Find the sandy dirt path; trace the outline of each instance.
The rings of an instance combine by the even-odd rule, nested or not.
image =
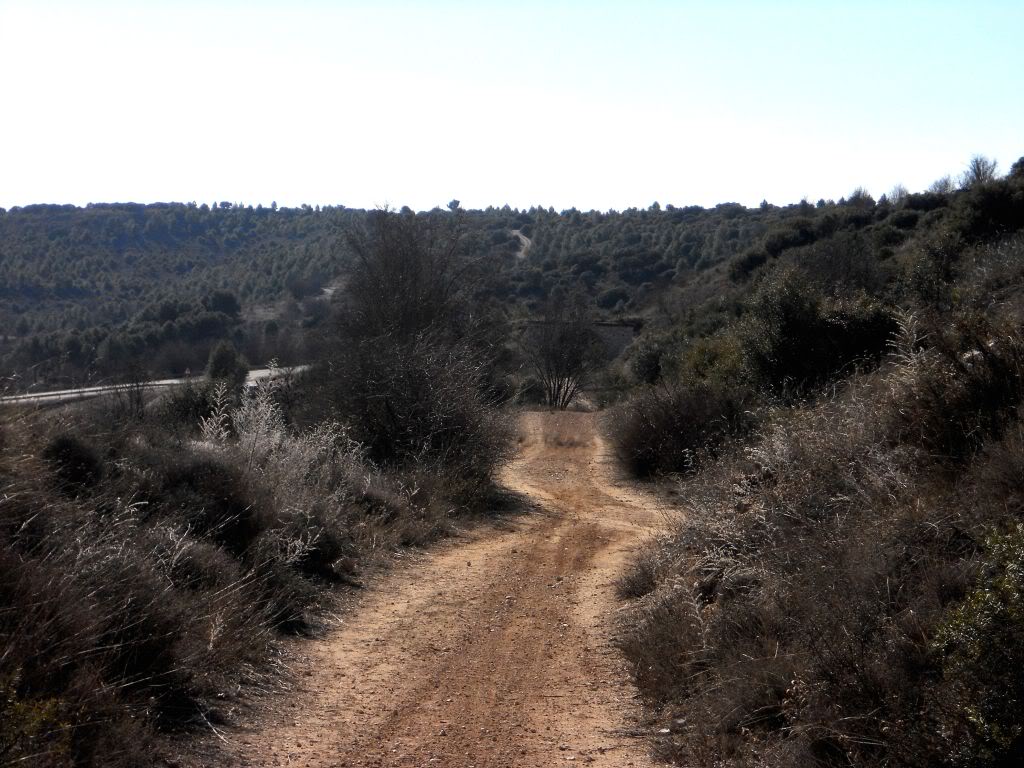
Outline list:
[[[453,542],[375,585],[327,638],[313,642],[297,673],[297,683],[253,725],[229,733],[228,766],[299,766],[317,768],[349,766],[543,767],[574,762],[602,766],[649,766],[645,742],[636,726],[638,707],[626,667],[609,640],[616,605],[612,583],[629,553],[660,521],[656,501],[613,481],[614,471],[591,414],[525,414],[519,456],[504,472],[502,483],[539,503],[541,511]]]

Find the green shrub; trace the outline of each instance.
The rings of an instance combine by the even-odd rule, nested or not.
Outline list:
[[[976,185],[959,196],[948,221],[949,230],[968,244],[991,240],[1008,235],[1024,227],[1024,183],[1013,179],[1005,179]]]
[[[258,496],[258,489],[236,469],[227,463],[213,458],[195,458],[173,465],[166,470],[159,501],[202,535],[208,536],[238,555],[245,552],[267,525]]]
[[[775,394],[799,394],[819,387],[859,362],[878,360],[885,351],[897,325],[892,313],[877,303],[867,299],[851,301],[827,301],[794,270],[786,270],[772,276],[756,293],[737,331],[745,363],[754,381]]]
[[[896,392],[883,412],[891,441],[919,446],[938,460],[957,462],[973,454],[990,439],[1001,437],[1007,426],[1016,420],[1018,407],[1024,399],[1024,338],[1014,326],[991,323],[977,315],[959,314],[949,325],[927,334],[921,329],[916,335],[926,335],[932,344],[924,349],[921,338],[916,341],[901,334],[896,351],[905,364],[893,381]]]
[[[934,191],[908,194],[902,203],[902,207],[907,210],[926,212],[937,210],[946,206],[949,204],[949,196]]]
[[[207,368],[207,376],[213,381],[225,381],[233,388],[241,387],[245,383],[249,369],[248,364],[230,342],[219,342],[211,351]]]
[[[885,239],[885,233],[895,233],[902,238],[900,231],[882,224],[865,232],[857,231],[840,231],[827,238],[823,238],[808,246],[796,249],[787,255],[787,261],[793,264],[801,278],[823,296],[842,298],[848,301],[862,294],[875,297],[883,295],[889,278],[890,267],[884,264],[883,256],[887,246],[895,241]]]
[[[769,257],[768,253],[761,247],[750,249],[734,259],[729,265],[729,274],[731,279],[736,282],[741,282],[745,280],[756,270],[767,262]]]
[[[339,421],[349,424],[351,437],[366,448],[368,458],[378,465],[408,468],[418,463],[446,467],[452,474],[485,488],[493,473],[507,455],[511,432],[509,422],[497,409],[486,380],[487,369],[477,353],[468,345],[435,343],[424,337],[402,344],[381,338],[355,343],[328,363],[323,372],[328,399]]]
[[[100,458],[95,449],[73,435],[64,433],[56,436],[47,444],[42,453],[43,459],[49,464],[60,481],[68,490],[76,491],[94,487],[99,483],[103,475],[103,466]]]
[[[621,625],[620,645],[633,665],[642,692],[662,717],[685,718],[656,749],[675,764],[875,766],[989,768],[1019,765],[1024,754],[1020,704],[1024,697],[1024,539],[1024,435],[1020,421],[1022,345],[1013,325],[962,316],[928,327],[905,315],[885,367],[854,377],[830,397],[779,412],[741,451],[729,451],[680,484],[682,514],[678,526],[641,555],[618,587],[625,597],[643,596]]]
[[[625,288],[619,287],[604,290],[597,298],[596,302],[599,308],[610,310],[615,309],[618,305],[628,303],[631,297],[631,292]]]
[[[58,698],[46,697],[35,699],[25,699],[18,692],[18,670],[4,678],[0,677],[0,758],[11,764],[33,764],[38,765],[42,762],[55,768],[73,765],[71,747],[71,731],[67,719],[66,704]]]
[[[809,244],[817,238],[812,219],[799,218],[788,222],[783,226],[768,232],[763,241],[764,250],[770,257],[777,257],[783,250]]]
[[[657,383],[665,372],[667,362],[666,358],[668,353],[664,346],[651,340],[645,340],[638,344],[630,351],[629,362],[629,369],[636,381],[650,385]]]
[[[889,223],[898,228],[904,230],[911,230],[916,227],[920,219],[920,215],[917,211],[909,209],[895,211],[888,219]]]
[[[209,417],[213,410],[214,404],[212,386],[188,381],[184,386],[173,388],[155,406],[155,420],[162,427],[168,430],[194,432],[198,430],[201,421]]]
[[[952,608],[936,632],[934,645],[942,660],[943,735],[950,743],[952,765],[992,768],[1017,764],[1024,758],[1024,722],[1021,718],[1021,704],[1024,700],[1024,525],[1018,525],[1011,533],[993,535],[986,543],[980,581],[966,599]]]
[[[752,392],[741,385],[726,385],[698,382],[686,384],[666,382],[642,390],[621,407],[613,420],[613,440],[617,454],[624,465],[634,476],[645,477],[658,474],[691,472],[727,439],[745,434],[755,425],[756,420],[751,410],[754,400]]]

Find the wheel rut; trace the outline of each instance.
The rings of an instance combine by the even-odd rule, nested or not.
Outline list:
[[[645,740],[637,736],[638,706],[625,664],[611,643],[611,618],[616,608],[612,585],[631,550],[658,527],[658,501],[611,479],[616,475],[591,413],[526,413],[522,415],[520,452],[503,473],[502,484],[538,503],[540,512],[451,542],[377,583],[324,639],[308,643],[307,654],[297,665],[294,687],[268,705],[255,722],[226,733],[225,766],[372,767],[417,766],[528,768],[575,762],[598,766],[649,766]]]

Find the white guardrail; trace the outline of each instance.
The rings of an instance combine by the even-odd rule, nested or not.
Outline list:
[[[140,390],[157,390],[179,386],[198,381],[205,381],[203,377],[189,377],[158,380],[136,383],[104,385],[40,392],[32,392],[0,397],[0,405],[45,405],[82,400],[105,395],[121,393],[128,393]],[[246,384],[252,386],[262,381],[301,372],[309,367],[305,365],[289,367],[256,369],[248,372]]]

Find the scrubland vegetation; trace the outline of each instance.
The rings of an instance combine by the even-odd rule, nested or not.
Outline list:
[[[968,178],[961,189],[901,196],[887,205],[857,203],[867,223],[839,225],[827,211],[768,234],[729,268],[741,302],[738,315],[707,336],[695,337],[667,328],[634,355],[635,376],[651,371],[651,356],[659,359],[658,374],[615,415],[613,436],[626,466],[642,477],[676,472],[680,516],[670,531],[641,554],[619,584],[623,598],[634,602],[619,638],[655,720],[667,728],[655,746],[660,757],[685,765],[772,766],[1010,766],[1024,759],[1024,729],[1021,725],[1023,606],[1021,596],[1024,433],[1019,411],[1024,393],[1024,166],[1018,162],[1007,177]]]
[[[216,726],[235,712],[241,687],[272,683],[282,636],[315,632],[343,586],[359,586],[365,572],[384,566],[403,548],[422,546],[450,532],[459,519],[490,512],[500,505],[491,484],[491,472],[506,454],[510,429],[488,377],[489,348],[478,339],[456,339],[434,294],[402,332],[375,325],[364,293],[352,293],[339,307],[317,343],[323,353],[308,374],[243,390],[235,376],[195,384],[148,402],[129,397],[98,401],[60,412],[7,412],[0,451],[0,763],[48,766],[134,766],[152,764],[168,734]],[[350,273],[355,292],[376,280],[397,246],[389,238],[402,237],[405,265],[443,250],[453,270],[463,264],[459,232],[436,232],[417,221],[382,212],[363,237],[364,258]],[[447,305],[453,315],[473,305],[464,280]],[[440,271],[423,271],[414,287],[427,292]],[[394,296],[398,277],[389,273],[379,290]]]
[[[624,467],[637,477],[673,484],[681,513],[665,535],[643,550],[618,586],[629,606],[618,635],[655,724],[667,726],[655,745],[660,757],[686,765],[1004,766],[1022,761],[1024,505],[1024,164],[1001,177],[977,158],[958,186],[946,179],[924,193],[898,189],[876,201],[862,189],[839,201],[591,212],[530,209],[364,211],[187,206],[28,207],[0,213],[0,310],[13,322],[0,350],[11,386],[207,369],[212,377],[152,398],[139,391],[55,411],[4,411],[0,454],[0,764],[127,766],[147,764],[172,734],[216,727],[239,708],[243,688],[273,684],[283,636],[316,632],[338,595],[409,547],[422,546],[502,504],[491,481],[512,445],[510,403],[613,405],[605,422]],[[621,359],[609,360],[594,320],[624,319],[643,330]],[[299,375],[245,389],[244,369],[275,357],[311,365]],[[513,229],[532,238],[524,255]]]
[[[212,204],[97,204],[86,207],[39,205],[0,210],[0,320],[7,329],[0,337],[0,372],[9,391],[35,386],[72,386],[97,380],[173,376],[201,370],[216,343],[230,341],[256,367],[276,357],[282,364],[305,362],[315,351],[306,347],[310,334],[326,325],[332,296],[358,255],[348,233],[365,225],[374,213],[342,207],[265,208],[223,202]],[[461,218],[467,249],[488,266],[480,276],[480,289],[510,317],[529,318],[539,315],[554,292],[583,295],[591,311],[607,318],[641,316],[653,307],[664,312],[677,304],[660,300],[709,271],[720,274],[725,264],[758,241],[771,226],[798,216],[801,206],[748,208],[730,202],[713,208],[660,206],[607,212],[504,207],[463,212],[453,200]],[[415,215],[422,222],[443,222],[452,211],[437,209]],[[533,241],[523,258],[518,258],[521,246],[513,230],[523,231]],[[845,210],[846,205],[822,202],[823,209]]]

